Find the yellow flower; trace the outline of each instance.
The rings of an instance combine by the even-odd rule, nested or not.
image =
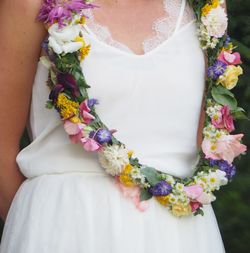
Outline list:
[[[133,152],[134,151],[130,150],[128,152],[128,157],[131,158],[133,154]]]
[[[85,59],[85,58],[89,53],[91,47],[92,46],[88,45],[83,47],[80,49],[80,59],[81,61]]]
[[[80,16],[82,17],[77,20],[76,21],[77,24],[81,24],[84,25],[86,21],[86,17],[84,16]]]
[[[131,172],[131,171],[133,168],[131,164],[127,164],[124,168],[119,178],[121,182],[125,185],[129,187],[132,186],[136,185],[133,182],[133,181],[129,175]]]
[[[64,118],[62,119],[66,119],[78,114],[79,103],[78,103],[74,101],[70,101],[72,100],[68,99],[64,93],[60,93],[58,96],[57,100],[56,105],[60,110],[60,115]]]
[[[217,147],[215,143],[213,143],[210,148],[212,152],[216,151]]]
[[[88,54],[90,50],[91,46],[90,45],[86,45],[86,43],[83,37],[79,36],[78,35],[75,39],[76,42],[82,42],[82,46],[79,50],[80,55],[80,59],[81,61],[85,59],[85,58]]]
[[[70,120],[70,121],[74,123],[81,123],[81,119],[79,117],[75,116],[72,117],[68,119]]]
[[[217,7],[218,7],[219,3],[219,0],[213,0],[211,4],[206,4],[202,9],[202,16],[206,16],[211,10]]]
[[[191,206],[188,204],[189,205],[185,205],[181,203],[177,203],[177,204],[172,205],[172,210],[171,210],[174,215],[177,216],[183,216],[190,215],[192,212]]]
[[[165,195],[167,196],[156,196],[156,200],[161,204],[165,206],[168,206],[169,204],[169,195]]]
[[[244,73],[241,67],[239,66],[229,65],[223,75],[220,76],[217,82],[217,84],[220,84],[229,90],[235,87],[238,81],[238,76]]]

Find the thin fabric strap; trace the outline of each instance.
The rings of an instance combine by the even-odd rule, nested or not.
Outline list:
[[[181,6],[178,18],[176,24],[175,30],[174,30],[173,34],[174,36],[179,29],[181,25],[182,20],[184,13],[186,5],[186,0],[182,0],[181,5]]]

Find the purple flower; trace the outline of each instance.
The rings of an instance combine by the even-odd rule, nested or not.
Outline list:
[[[59,84],[58,84],[54,86],[49,95],[49,99],[53,101],[53,104],[55,104],[58,96],[64,89],[63,85]]]
[[[149,191],[152,195],[157,196],[164,196],[170,194],[172,191],[172,186],[165,181],[161,181],[159,182],[155,185],[154,186],[149,188]]]
[[[231,40],[229,35],[228,34],[224,43],[225,46],[228,46],[230,42],[230,40]]]
[[[96,134],[95,137],[96,141],[101,144],[110,142],[112,138],[112,136],[109,130],[105,129],[99,129]]]
[[[92,8],[96,6],[95,5],[88,3],[87,4],[85,0],[43,0],[43,3],[38,16],[38,20],[43,22],[46,23],[52,24],[58,21],[59,27],[63,26],[65,21],[67,21],[71,20],[74,13],[78,14],[84,9]]]
[[[62,85],[66,91],[67,90],[70,91],[74,97],[80,96],[79,95],[79,86],[78,88],[77,83],[73,75],[69,74],[70,73],[66,73],[64,74],[58,74],[57,77],[58,84]]]
[[[89,108],[91,108],[96,104],[98,104],[98,100],[93,98],[94,99],[88,99],[87,103]]]
[[[221,74],[222,75],[223,75],[227,67],[227,64],[221,61],[217,60],[214,64],[215,65],[210,66],[208,69],[208,74],[207,72],[208,77],[212,78],[213,80],[217,80]]]
[[[226,160],[216,160],[210,159],[209,163],[211,167],[212,166],[216,166],[217,165],[222,172],[223,170],[226,174],[226,176],[228,179],[232,179],[233,177],[236,173],[236,168],[233,164],[229,164]]]

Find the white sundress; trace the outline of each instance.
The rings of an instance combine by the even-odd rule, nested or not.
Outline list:
[[[33,87],[29,124],[32,143],[18,153],[16,160],[21,171],[27,178],[20,186],[12,202],[5,225],[0,249],[0,253],[165,253],[221,253],[225,252],[215,216],[211,204],[204,207],[205,216],[175,217],[163,206],[152,197],[149,201],[149,208],[142,213],[135,207],[132,201],[124,197],[118,189],[113,179],[99,165],[96,154],[83,151],[80,145],[71,143],[55,110],[45,109],[45,103],[48,98],[49,89],[46,85],[48,71],[39,61]],[[169,24],[167,22],[171,17],[160,19],[154,24],[157,29],[155,38],[144,42],[145,54],[136,55],[124,45],[113,40],[107,34],[95,32],[94,27],[100,28],[91,17],[83,29],[84,37],[93,46],[82,66],[87,82],[92,87],[88,90],[90,97],[98,99],[100,104],[96,107],[97,112],[108,127],[119,130],[115,136],[133,150],[142,163],[153,166],[160,170],[179,176],[191,175],[198,158],[196,141],[198,124],[205,84],[205,57],[200,47],[196,32],[197,26],[194,19],[184,22],[188,7],[186,0],[177,5],[177,1],[167,1],[178,7],[175,24],[170,36],[163,32]]]

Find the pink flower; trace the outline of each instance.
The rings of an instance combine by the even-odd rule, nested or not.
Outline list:
[[[81,138],[80,140],[82,144],[84,149],[87,151],[98,151],[103,147],[100,144],[93,139],[92,138],[84,137],[86,138]]]
[[[184,189],[184,190],[186,194],[190,199],[195,200],[202,194],[203,190],[201,186],[196,184],[196,185],[185,186]]]
[[[64,123],[64,128],[73,143],[77,143],[83,136],[83,131],[82,131],[86,125],[81,123],[74,123],[69,120],[65,120]]]
[[[203,192],[197,199],[197,201],[203,205],[207,205],[209,204],[216,199],[214,195],[210,193]]]
[[[226,105],[222,107],[220,111],[222,116],[217,119],[212,118],[212,124],[217,128],[226,128],[229,133],[235,129],[234,125],[233,118],[230,113],[230,109],[228,105]]]
[[[218,59],[219,60],[229,65],[235,65],[243,63],[241,61],[241,57],[239,53],[238,52],[232,53],[226,51],[222,51],[219,56]]]
[[[79,107],[81,115],[82,116],[85,123],[88,124],[94,119],[95,119],[95,117],[89,113],[91,111],[88,105],[88,100],[86,100],[82,102]]]
[[[196,201],[195,202],[191,201],[190,204],[192,211],[193,212],[194,212],[202,206],[202,204]]]
[[[62,27],[65,23],[65,21],[67,21],[71,20],[74,14],[75,13],[80,14],[83,9],[93,8],[97,6],[94,5],[86,2],[82,0],[43,0],[43,3],[40,10],[38,17],[37,17],[39,21],[43,21],[45,23],[53,24],[57,21],[59,23],[59,27]]]
[[[118,188],[126,198],[130,198],[133,202],[135,206],[139,211],[143,212],[148,209],[149,205],[148,201],[140,201],[140,187],[138,186],[128,187],[122,184],[119,179],[119,176],[117,176],[116,175],[115,180],[116,185]]]
[[[219,138],[217,140],[215,143],[210,141],[209,139],[205,138],[202,143],[202,149],[205,155],[205,158],[209,158],[217,160],[221,159],[226,160],[231,165],[234,159],[234,158],[243,153],[247,150],[246,146],[240,143],[241,140],[244,135],[242,134],[239,134],[235,135],[223,135]]]

